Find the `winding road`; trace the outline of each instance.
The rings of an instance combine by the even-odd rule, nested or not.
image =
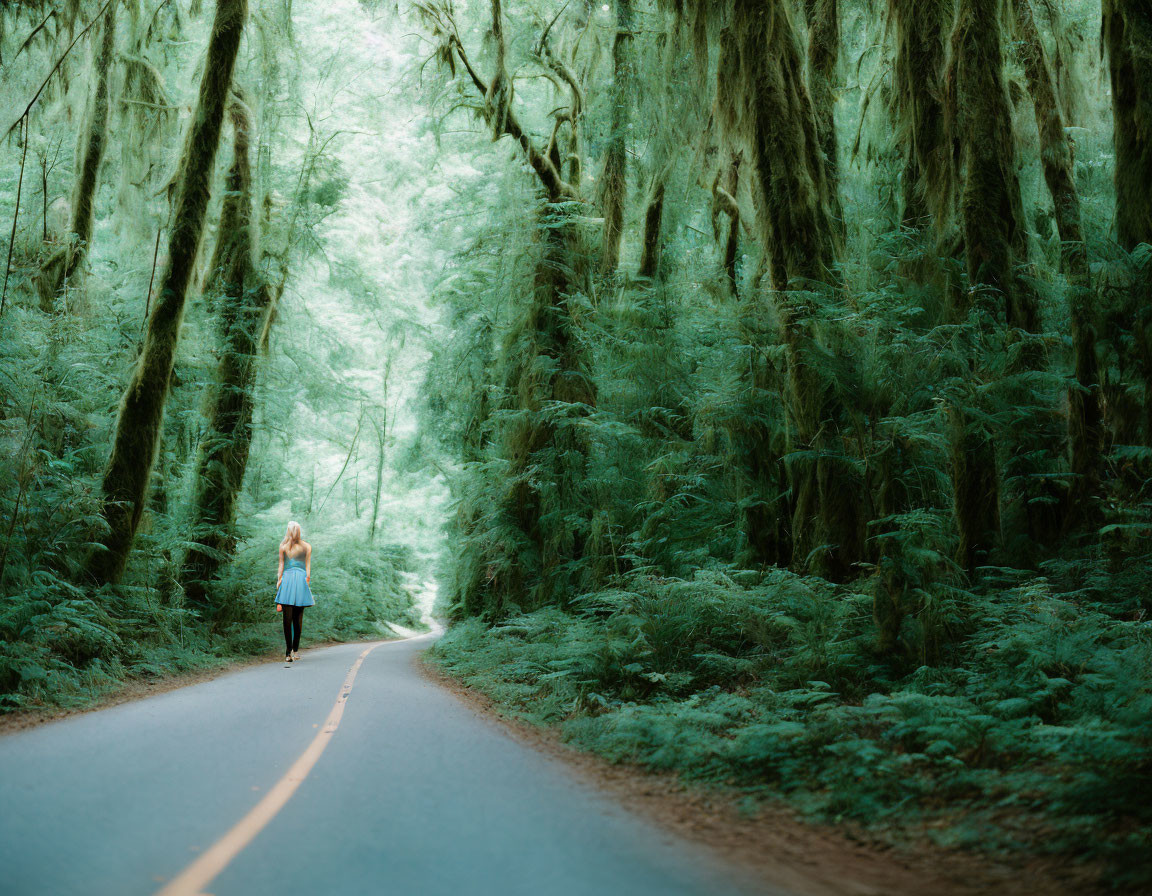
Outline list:
[[[139,894],[238,896],[368,894],[580,896],[777,893],[743,879],[714,856],[665,832],[597,791],[554,758],[539,753],[420,673],[415,659],[430,642],[428,636],[373,645],[351,644],[310,651],[295,665],[271,662],[159,695],[0,737],[0,892],[9,896],[131,896]]]

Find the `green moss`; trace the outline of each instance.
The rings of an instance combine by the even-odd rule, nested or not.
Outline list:
[[[1103,861],[1123,881],[1147,880],[1147,865],[1123,848],[1152,833],[1152,814],[1143,795],[1152,783],[1146,715],[1152,708],[1152,647],[1143,623],[1122,623],[1095,607],[1049,592],[1039,583],[975,599],[957,623],[966,629],[937,667],[895,662],[873,651],[867,596],[777,571],[746,587],[715,571],[688,581],[634,577],[627,589],[588,596],[577,615],[550,609],[519,617],[491,629],[474,620],[454,626],[430,653],[435,662],[509,711],[533,722],[557,726],[567,739],[604,757],[747,790],[763,799],[784,799],[816,819],[857,821],[896,841],[932,829],[941,842],[993,852],[1042,849],[1064,857]],[[1042,845],[1030,833],[1039,826],[1048,832]]]

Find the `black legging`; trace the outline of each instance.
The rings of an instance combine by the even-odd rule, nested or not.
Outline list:
[[[305,608],[301,606],[283,606],[283,624],[286,647],[286,654],[297,651],[299,647],[303,614]]]

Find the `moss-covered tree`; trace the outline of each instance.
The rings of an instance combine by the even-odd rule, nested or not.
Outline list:
[[[809,89],[816,121],[819,144],[824,158],[826,174],[829,184],[829,204],[838,222],[842,215],[839,193],[839,154],[835,121],[835,109],[837,98],[836,81],[840,55],[840,12],[838,0],[805,0],[808,28],[807,60]]]
[[[820,146],[816,117],[804,78],[804,61],[788,5],[734,0],[727,44],[722,50],[720,109],[726,129],[744,142],[757,193],[758,233],[769,264],[776,319],[787,359],[787,391],[790,434],[793,562],[837,579],[847,578],[863,553],[864,501],[853,461],[852,422],[826,346],[829,334],[819,330],[819,305],[837,300],[839,234],[826,160]],[[754,555],[762,533],[778,530],[771,501],[750,502],[745,526]],[[777,468],[772,458],[756,457],[750,461],[766,498],[776,484],[763,475]],[[771,389],[770,373],[762,363],[755,365],[754,388]],[[749,433],[749,452],[763,452],[771,443],[761,434]],[[779,558],[764,555],[761,560],[778,563]]]
[[[204,227],[218,146],[235,63],[247,16],[248,0],[218,0],[197,102],[179,165],[173,220],[168,240],[168,259],[160,279],[158,295],[150,313],[140,358],[121,401],[112,450],[102,482],[102,515],[106,528],[97,536],[102,546],[89,557],[89,573],[96,582],[116,582],[123,573],[146,502],[147,491],[158,443],[185,303]]]
[[[94,207],[108,138],[110,111],[110,81],[115,54],[116,38],[116,12],[118,4],[115,0],[107,6],[100,29],[100,43],[94,54],[90,109],[87,116],[79,163],[79,171],[71,200],[71,219],[64,245],[48,258],[40,274],[38,285],[43,310],[52,311],[58,294],[64,284],[75,276],[87,255],[94,224]]]
[[[951,168],[951,151],[947,140],[943,82],[948,30],[952,24],[954,0],[890,0],[889,13],[895,44],[893,75],[898,137],[903,147],[904,165],[901,179],[902,197],[902,220],[906,227],[921,227],[931,221],[940,229],[949,223],[954,190]]]
[[[238,95],[231,101],[230,114],[233,130],[233,152],[207,290],[214,296],[221,344],[216,376],[204,402],[208,425],[200,441],[193,481],[193,495],[189,514],[191,539],[180,576],[186,596],[198,604],[206,602],[210,582],[235,549],[233,527],[237,502],[248,462],[260,341],[271,305],[272,291],[254,265],[258,239],[253,210],[252,177],[249,153],[251,121],[248,109]]]
[[[617,270],[628,194],[627,183],[628,132],[631,114],[634,74],[633,43],[634,14],[632,0],[615,0],[616,29],[613,40],[612,59],[611,114],[603,170],[599,185],[604,219],[602,243],[601,270],[610,275]]]
[[[1072,472],[1075,478],[1070,510],[1075,516],[1069,518],[1069,523],[1076,524],[1092,519],[1091,509],[1100,478],[1102,412],[1093,307],[1094,302],[1086,241],[1083,230],[1080,197],[1075,181],[1072,146],[1069,139],[1048,55],[1035,20],[1030,0],[1014,0],[1015,23],[1019,40],[1019,50],[1032,99],[1040,142],[1040,159],[1046,183],[1053,201],[1054,217],[1061,244],[1061,267],[1068,280],[1072,346],[1074,359],[1074,385],[1069,390],[1069,437]]]
[[[457,597],[464,612],[500,617],[515,605],[565,604],[572,596],[567,573],[581,566],[590,518],[587,505],[580,497],[589,445],[578,422],[597,400],[569,302],[577,293],[587,293],[587,255],[579,225],[569,206],[579,197],[578,187],[566,182],[551,150],[556,137],[541,151],[515,114],[506,66],[503,13],[499,0],[492,0],[492,33],[496,39],[495,72],[488,83],[479,75],[459,37],[450,9],[435,4],[422,7],[443,42],[442,58],[458,60],[478,93],[485,97],[483,116],[497,138],[508,136],[517,142],[537,177],[543,203],[539,212],[539,249],[528,306],[507,337],[503,352],[503,402],[496,408],[503,420],[489,438],[509,481],[498,511],[501,521],[516,530],[516,556],[501,553],[479,558],[486,572],[470,576]]]
[[[1010,101],[1005,77],[1002,32],[1003,0],[959,0],[950,42],[949,83],[949,116],[961,189],[959,205],[970,291],[958,294],[961,315],[967,313],[972,296],[979,296],[991,313],[1003,315],[1010,326],[1034,332],[1039,324],[1035,295],[1019,280],[1017,266],[1027,261],[1027,235],[1021,199]]]
[[[1152,7],[1143,0],[1103,0],[1103,43],[1108,56],[1111,82],[1115,148],[1116,230],[1118,240],[1125,249],[1131,250],[1141,243],[1152,243]]]

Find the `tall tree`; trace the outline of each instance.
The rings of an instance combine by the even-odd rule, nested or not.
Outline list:
[[[100,538],[102,546],[89,557],[89,572],[98,583],[115,582],[122,576],[144,508],[148,485],[159,442],[164,411],[185,302],[203,232],[218,145],[233,72],[248,12],[248,0],[218,0],[196,107],[180,162],[173,221],[168,241],[168,258],[161,278],[157,299],[151,311],[139,361],[122,399],[112,449],[102,484],[102,515],[107,528]]]
[[[616,26],[612,50],[613,79],[610,94],[611,100],[610,130],[600,186],[602,211],[604,219],[601,266],[603,272],[610,275],[617,271],[627,197],[627,141],[632,101],[632,85],[634,77],[633,44],[633,0],[615,0]]]
[[[808,22],[808,39],[807,54],[809,87],[817,126],[817,134],[829,182],[829,204],[837,221],[841,223],[842,209],[839,194],[839,173],[838,148],[835,123],[836,80],[841,44],[838,0],[805,0]]]
[[[1004,6],[1002,0],[958,0],[950,44],[947,74],[947,119],[955,154],[954,169],[960,184],[959,210],[970,290],[956,293],[958,318],[967,318],[975,303],[983,321],[1004,318],[1008,326],[1034,332],[1039,322],[1034,292],[1021,281],[1017,267],[1027,260],[1027,236],[1020,193],[1010,101],[1004,71],[1002,36]],[[985,562],[1001,536],[1000,485],[996,446],[985,415],[975,407],[977,391],[973,387],[946,409],[951,439],[951,471],[955,517],[959,538],[958,561],[970,572]],[[981,377],[979,356],[970,359],[974,379]]]
[[[1100,477],[1102,415],[1090,268],[1082,224],[1081,205],[1074,175],[1072,146],[1067,134],[1050,62],[1035,21],[1031,0],[1014,0],[1015,20],[1021,56],[1032,99],[1040,141],[1040,158],[1046,182],[1053,201],[1054,216],[1061,243],[1061,265],[1070,285],[1070,309],[1075,384],[1069,391],[1069,439],[1071,451],[1071,466],[1075,481],[1069,508],[1083,519],[1092,502]]]
[[[1003,0],[959,0],[950,46],[949,84],[950,94],[949,114],[961,183],[960,211],[969,280],[990,305],[990,311],[1002,303],[1008,325],[1033,332],[1039,324],[1034,293],[1017,279],[1017,265],[1027,261],[1027,237],[1020,191],[1010,101],[1003,71],[1002,26]]]
[[[1118,240],[1125,249],[1131,250],[1141,243],[1152,243],[1152,6],[1145,0],[1103,0],[1103,42],[1109,58],[1115,143],[1116,225]]]
[[[91,107],[87,118],[79,171],[72,197],[71,220],[65,245],[47,260],[40,274],[38,286],[42,308],[47,312],[53,309],[56,297],[63,284],[75,275],[86,257],[92,236],[94,220],[94,205],[107,141],[110,110],[110,77],[115,54],[116,14],[118,3],[114,1],[107,6],[102,23],[100,44],[94,56]]]
[[[947,33],[953,17],[954,0],[889,0],[889,12],[896,45],[893,73],[899,137],[904,148],[904,168],[902,177],[903,219],[904,226],[921,227],[931,219],[939,229],[946,225],[951,213],[952,197],[951,156],[946,135],[943,80]]]
[[[208,291],[214,294],[221,337],[221,348],[216,377],[206,399],[208,425],[200,444],[195,466],[194,491],[190,511],[191,541],[180,576],[187,597],[200,604],[207,599],[207,586],[234,548],[233,526],[237,500],[242,486],[250,448],[255,384],[261,338],[271,306],[272,291],[255,267],[257,236],[253,212],[252,178],[249,154],[251,124],[248,109],[239,95],[229,104],[233,131],[233,157],[226,181],[226,194],[221,213],[218,241],[213,256]]]
[[[743,140],[756,185],[759,236],[768,258],[776,315],[787,359],[791,464],[793,562],[839,580],[848,577],[863,551],[863,508],[861,490],[847,452],[852,426],[849,410],[829,369],[831,361],[818,333],[818,302],[836,293],[839,233],[831,202],[831,184],[819,140],[816,118],[804,78],[803,57],[787,3],[733,0],[729,39],[722,50],[719,101],[726,129]],[[761,518],[770,508],[764,503],[751,508],[745,524],[753,550],[761,533],[776,529],[771,519]],[[753,457],[750,469],[767,473],[777,466],[768,458]],[[757,365],[756,388],[768,389],[766,364]],[[768,439],[752,437],[751,452],[764,452]],[[769,477],[759,485],[764,492],[775,485]]]
[[[492,33],[496,40],[495,71],[488,84],[477,72],[460,38],[450,8],[445,4],[420,4],[442,42],[441,60],[457,59],[484,100],[484,116],[497,138],[508,136],[517,142],[536,175],[544,203],[539,212],[540,253],[535,266],[531,298],[520,321],[509,336],[504,351],[502,422],[492,440],[509,481],[508,495],[499,508],[503,524],[511,524],[518,534],[518,558],[484,557],[483,562],[497,571],[483,578],[475,577],[461,599],[466,612],[503,615],[512,604],[535,606],[568,601],[572,591],[559,585],[566,571],[581,566],[589,520],[577,493],[582,486],[589,447],[579,421],[596,402],[596,394],[570,305],[573,295],[587,290],[586,256],[580,226],[568,206],[580,196],[577,187],[565,181],[552,152],[540,149],[512,110],[512,87],[507,74],[503,14],[500,0],[491,0]]]

